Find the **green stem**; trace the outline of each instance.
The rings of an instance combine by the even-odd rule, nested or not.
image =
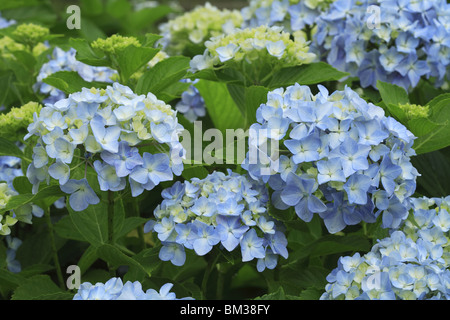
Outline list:
[[[206,298],[207,287],[209,278],[213,270],[216,266],[219,256],[219,255],[215,250],[213,254],[216,256],[209,262],[209,263],[205,271],[201,286],[202,290],[201,294],[202,296],[202,300],[205,300]]]
[[[114,194],[113,192],[109,190],[108,193],[108,204],[107,208],[108,218],[108,243],[111,245],[115,244],[114,243],[114,237],[113,239],[114,233],[114,223],[113,225],[114,217]],[[110,265],[108,266],[111,277],[115,277],[116,276],[114,268]]]
[[[50,211],[50,207],[48,207],[44,212],[48,228],[50,238],[51,246],[52,253],[56,271],[59,284],[60,288],[64,290],[65,290],[65,287],[64,280],[58,256],[54,233],[53,225],[51,221]]]
[[[137,229],[139,239],[140,239],[141,244],[141,248],[143,251],[146,247],[146,245],[144,237],[143,226],[139,226]],[[133,209],[136,217],[140,217],[140,213],[138,200],[137,198],[133,198],[132,203]]]
[[[218,274],[217,284],[216,293],[216,299],[218,300],[222,300],[223,296],[224,281],[225,277],[224,278],[224,273],[219,271]]]

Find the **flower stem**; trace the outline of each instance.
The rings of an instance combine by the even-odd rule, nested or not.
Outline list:
[[[109,190],[108,193],[108,204],[107,208],[108,218],[108,243],[111,245],[115,244],[114,243],[114,237],[113,239],[114,233],[114,203],[114,194],[113,192]],[[111,277],[115,277],[116,276],[114,268],[110,265],[108,263],[108,266]]]
[[[141,248],[143,251],[146,247],[145,239],[144,238],[143,226],[139,226],[137,229],[139,239],[140,239],[141,244]],[[136,217],[140,217],[139,203],[137,197],[136,197],[132,199],[133,212],[134,211]]]
[[[49,235],[50,236],[51,248],[54,262],[58,280],[60,288],[64,290],[65,288],[64,281],[58,256],[54,233],[53,225],[51,221],[50,211],[50,207],[49,207],[44,210],[44,213],[48,227]]]
[[[214,252],[214,258],[209,262],[204,274],[201,287],[202,288],[201,292],[202,296],[202,300],[206,299],[206,295],[208,282],[210,275],[215,267],[216,267],[219,256],[219,253],[215,251]]]

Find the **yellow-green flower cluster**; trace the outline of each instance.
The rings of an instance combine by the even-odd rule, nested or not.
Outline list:
[[[15,59],[14,51],[26,51],[29,49],[25,45],[16,41],[10,37],[6,36],[0,38],[0,56],[6,59]],[[31,53],[36,57],[49,48],[42,42],[40,42],[33,46]]]
[[[115,34],[105,39],[100,38],[91,43],[92,48],[97,49],[107,54],[114,54],[118,51],[122,50],[129,46],[133,45],[139,48],[141,45],[137,38],[133,37],[128,37]]]
[[[42,107],[39,103],[34,102],[30,102],[18,108],[13,107],[8,113],[0,115],[0,135],[8,135],[8,138],[14,140],[20,140],[24,136],[27,131],[27,126],[33,122],[33,117],[34,113],[38,114]]]
[[[230,64],[239,64],[242,62],[252,65],[256,68],[268,62],[274,68],[279,68],[303,64],[312,62],[316,58],[314,54],[309,52],[309,46],[303,37],[297,37],[292,40],[290,33],[282,31],[282,28],[278,27],[259,26],[255,28],[235,29],[232,33],[212,38],[204,43],[207,49],[204,54],[194,57],[191,62],[191,70],[194,71],[205,69],[220,65],[224,63]]]
[[[0,214],[0,235],[6,235],[10,234],[10,227],[16,223],[17,219],[14,218],[10,215],[6,213],[2,214]],[[15,192],[8,187],[7,183],[0,183],[0,210],[4,209],[6,206],[9,200],[15,193]]]
[[[429,106],[423,106],[414,104],[410,104],[409,103],[405,104],[399,105],[399,107],[405,114],[407,118],[407,119],[426,118],[429,116],[430,112]]]
[[[207,2],[205,5],[197,7],[191,11],[179,16],[160,26],[160,30],[163,37],[161,40],[163,47],[170,55],[177,55],[184,54],[195,51],[199,52],[203,52],[204,48],[204,41],[212,37],[215,37],[236,27],[240,27],[243,21],[241,13],[237,10],[220,9]],[[197,47],[197,51],[191,47]]]
[[[36,24],[30,23],[23,23],[25,24],[18,25],[16,29],[12,32],[13,37],[17,39],[18,41],[27,45],[32,48],[36,45],[46,40],[46,37],[50,35],[50,30],[47,28]]]

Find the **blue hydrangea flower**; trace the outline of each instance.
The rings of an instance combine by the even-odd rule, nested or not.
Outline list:
[[[262,25],[275,26],[281,26],[288,32],[302,31],[313,27],[315,19],[334,1],[332,0],[317,0],[313,1],[303,0],[250,0],[249,5],[241,9],[241,13],[243,17],[243,27],[254,27]]]
[[[145,190],[150,190],[162,182],[172,180],[174,175],[180,175],[183,169],[183,160],[186,152],[179,140],[183,128],[178,122],[175,111],[170,106],[159,100],[151,93],[144,95],[135,95],[129,87],[115,83],[105,89],[85,88],[53,104],[47,103],[38,114],[34,114],[34,121],[28,128],[29,133],[25,137],[37,136],[37,141],[33,149],[32,162],[27,169],[27,176],[33,187],[33,193],[37,192],[41,183],[50,183],[50,177],[58,181],[62,190],[70,195],[69,202],[74,210],[84,210],[90,204],[97,204],[99,199],[86,179],[88,170],[94,169],[101,191],[120,191],[130,187],[133,196],[138,196]],[[139,145],[155,144],[157,152],[152,153],[139,151]],[[80,175],[80,171],[84,171],[84,177]]]
[[[2,17],[0,12],[0,29],[6,28],[17,23],[16,22],[15,20],[7,20],[7,19]]]
[[[149,220],[143,229],[147,232],[156,232],[162,246],[158,257],[164,261],[169,261],[178,266],[184,265],[186,258],[185,249],[193,250],[199,257],[207,254],[216,246],[229,251],[240,250],[242,255],[242,261],[257,260],[257,269],[262,272],[266,267],[270,269],[276,268],[278,256],[288,258],[287,241],[280,224],[267,214],[268,191],[264,185],[244,176],[228,171],[228,173],[214,172],[203,179],[195,178],[189,181],[175,183],[172,187],[166,189],[161,193],[164,199],[154,212],[155,219]]]
[[[21,263],[16,258],[16,253],[19,247],[21,246],[22,242],[23,241],[18,238],[9,236],[8,234],[5,238],[7,244],[6,257],[6,264],[7,268],[10,272],[17,273],[21,272]]]
[[[356,300],[400,300],[448,300],[450,296],[450,265],[449,244],[450,216],[449,211],[450,197],[440,198],[411,198],[412,208],[408,220],[404,221],[399,228],[390,230],[390,236],[380,240],[372,247],[371,251],[363,255],[356,253],[352,256],[345,256],[339,258],[337,267],[327,277],[328,283],[321,297],[322,300],[338,300],[343,299]]]
[[[268,183],[273,190],[272,200],[275,207],[282,210],[292,207],[301,219],[309,222],[315,213],[323,219],[329,232],[334,233],[362,221],[373,223],[380,215],[385,228],[395,228],[406,218],[409,207],[409,197],[414,193],[418,172],[411,164],[410,159],[415,153],[412,147],[415,137],[402,125],[391,117],[386,117],[383,110],[359,97],[357,93],[347,87],[342,91],[336,91],[330,94],[323,86],[318,86],[319,92],[314,96],[308,87],[296,84],[285,89],[281,88],[268,93],[267,102],[261,105],[256,112],[258,122],[251,125],[249,132],[249,151],[242,167],[247,170],[252,178]],[[276,146],[269,150],[268,145]]]
[[[129,281],[123,283],[122,278],[112,278],[105,283],[99,282],[93,285],[91,282],[85,282],[81,284],[76,294],[74,295],[73,300],[193,300],[193,298],[188,297],[177,299],[175,293],[169,291],[173,288],[173,283],[166,283],[160,288],[159,292],[151,288],[146,291],[142,290],[142,284],[138,281],[133,282]]]
[[[43,64],[37,77],[37,81],[34,86],[35,91],[47,96],[43,101],[45,103],[54,103],[67,97],[61,90],[49,85],[42,81],[52,74],[61,71],[75,71],[86,81],[92,82],[93,81],[112,83],[114,77],[117,73],[116,71],[107,67],[96,67],[87,65],[77,60],[76,59],[76,50],[72,48],[67,51],[65,51],[58,47],[55,47],[49,61]]]
[[[184,91],[181,96],[181,100],[175,105],[176,110],[183,114],[189,122],[193,122],[200,118],[206,116],[206,110],[205,103],[197,88],[193,85],[199,80],[192,81],[188,79],[184,79],[180,82],[189,82],[193,84],[187,89],[189,90]]]
[[[349,72],[351,76],[359,78],[361,86],[365,88],[370,86],[375,88],[378,80],[395,84],[409,90],[414,89],[421,79],[430,80],[436,86],[441,86],[448,78],[449,74],[448,70],[450,51],[450,5],[444,0],[422,1],[415,2],[392,0],[383,0],[379,1],[371,0],[336,0],[329,8],[316,18],[317,31],[312,40],[311,49],[322,59],[341,71]],[[369,10],[370,6],[376,6],[379,10],[379,17],[373,10]]]

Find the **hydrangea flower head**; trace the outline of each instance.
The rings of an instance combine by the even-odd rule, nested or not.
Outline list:
[[[41,182],[47,181],[51,178],[58,180],[62,191],[70,194],[70,204],[74,210],[84,210],[88,204],[97,204],[99,199],[86,179],[86,170],[84,179],[74,178],[73,171],[82,164],[92,166],[97,173],[100,191],[119,191],[125,189],[129,183],[133,196],[137,196],[145,190],[150,190],[163,181],[172,180],[173,174],[180,175],[183,168],[184,149],[179,141],[179,136],[184,128],[177,122],[176,111],[152,94],[142,95],[135,95],[131,89],[118,83],[114,83],[105,89],[83,88],[81,92],[71,94],[68,98],[60,100],[53,104],[48,104],[34,115],[34,122],[29,125],[26,139],[32,136],[37,136],[37,141],[33,151],[33,161],[27,169],[27,177],[33,185],[33,192],[36,192]],[[137,146],[143,142],[155,146],[156,153],[140,152]],[[76,148],[83,152],[82,157],[75,157]]]
[[[380,240],[372,247],[371,251],[361,256],[358,252],[353,255],[339,258],[337,267],[327,277],[328,283],[322,296],[321,300],[350,299],[363,299],[367,300],[380,299],[392,300],[396,299],[413,300],[431,299],[436,300],[448,300],[450,296],[450,249],[449,245],[450,215],[448,211],[450,203],[450,198],[412,198],[412,213],[399,229],[391,230],[390,236]]]
[[[13,36],[20,40],[20,42],[28,45],[32,47],[41,42],[45,41],[47,36],[50,34],[50,30],[47,28],[37,24],[31,23],[24,23],[17,26],[13,32]]]
[[[47,62],[43,64],[37,77],[37,81],[34,86],[34,90],[47,96],[43,101],[45,103],[54,103],[66,97],[65,93],[58,89],[42,81],[54,73],[61,71],[75,71],[86,81],[92,82],[93,81],[113,83],[112,79],[117,75],[117,71],[114,70],[107,67],[96,67],[87,65],[81,62],[76,59],[76,50],[72,48],[67,51],[65,51],[58,47],[55,47],[51,59]]]
[[[173,288],[173,283],[166,283],[160,288],[159,292],[153,289],[143,290],[140,282],[138,281],[133,282],[129,281],[123,283],[122,278],[112,278],[105,283],[99,282],[93,285],[92,283],[88,282],[82,283],[76,294],[74,295],[73,300],[193,300],[193,298],[189,297],[177,299],[175,293],[169,291]]]
[[[287,31],[291,33],[303,31],[307,28],[313,28],[315,20],[319,14],[328,8],[328,6],[335,0],[251,0],[248,6],[241,9],[241,12],[244,20],[243,27],[255,27],[263,25],[272,26],[282,26]]]
[[[105,39],[100,38],[92,42],[91,46],[95,49],[102,51],[108,54],[114,54],[127,47],[133,45],[131,46],[139,47],[142,45],[137,38],[133,37],[128,37],[117,34],[114,34],[109,37]]]
[[[265,62],[277,68],[309,63],[315,58],[314,54],[308,52],[309,48],[304,38],[298,37],[292,40],[289,33],[282,31],[282,28],[278,27],[259,26],[254,28],[235,29],[229,34],[223,34],[212,38],[205,42],[206,50],[203,55],[199,55],[193,58],[191,62],[191,70],[195,71],[215,67],[224,64],[231,66],[234,64],[238,66],[244,62],[257,69]]]
[[[331,94],[323,87],[319,85],[319,92],[314,96],[309,87],[296,84],[285,89],[281,88],[268,93],[267,103],[261,105],[257,111],[257,122],[250,127],[249,148],[246,159],[242,165],[254,179],[259,179],[269,184],[274,191],[272,198],[275,207],[282,210],[293,206],[300,219],[309,222],[315,213],[323,218],[326,226],[331,233],[339,232],[348,225],[353,225],[362,221],[373,222],[381,215],[384,228],[396,227],[406,218],[409,205],[409,198],[414,192],[418,173],[409,160],[415,153],[412,147],[414,136],[406,128],[393,118],[386,117],[383,110],[359,97],[357,93],[347,87],[342,91],[336,91]],[[266,148],[269,144],[279,146],[280,151]]]
[[[239,11],[235,10],[220,9],[207,2],[206,5],[198,6],[192,10],[172,19],[167,22],[160,25],[160,30],[163,37],[160,42],[165,50],[171,55],[185,55],[192,56],[204,50],[204,42],[208,39],[219,35],[241,25],[242,21],[242,17]]]
[[[204,100],[197,88],[194,85],[198,80],[193,81],[188,79],[183,79],[182,82],[187,82],[192,84],[187,90],[182,93],[180,101],[175,105],[176,110],[184,115],[189,122],[193,122],[200,118],[206,116],[206,108]]]
[[[417,2],[386,0],[377,1],[373,0],[355,1],[337,0],[322,14],[316,20],[317,32],[313,38],[312,49],[322,59],[341,71],[349,72],[353,77],[358,77],[363,88],[371,86],[375,88],[378,80],[395,84],[409,90],[417,86],[420,79],[431,79],[436,86],[441,86],[448,77],[448,73],[450,45],[450,5],[444,0]],[[378,22],[373,20],[374,11],[370,10],[370,6],[376,6],[379,10]]]
[[[165,189],[162,193],[164,200],[154,211],[155,220],[149,220],[145,226],[145,232],[153,231],[157,233],[158,238],[162,244],[159,256],[162,261],[170,261],[175,265],[180,266],[184,265],[186,258],[185,249],[194,250],[197,255],[202,256],[210,252],[216,245],[230,252],[234,250],[240,250],[244,262],[257,259],[257,271],[263,271],[266,267],[272,269],[277,265],[278,256],[288,258],[287,241],[279,223],[269,216],[267,209],[268,195],[267,190],[263,184],[253,181],[247,177],[228,171],[228,175],[221,172],[214,172],[203,179],[193,179],[184,183],[176,182],[171,188]]]

